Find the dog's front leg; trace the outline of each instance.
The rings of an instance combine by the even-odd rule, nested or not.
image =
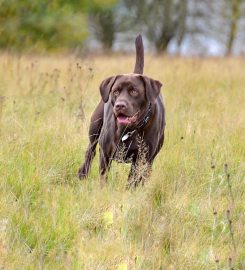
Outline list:
[[[96,142],[92,144],[90,143],[86,152],[85,156],[85,160],[83,164],[79,169],[78,174],[79,179],[83,179],[87,177],[91,166],[92,161],[95,155],[95,151],[97,142]]]
[[[110,167],[111,162],[109,157],[106,155],[105,154],[101,148],[100,149],[100,180],[101,186],[104,186],[106,184],[107,180],[108,174]]]
[[[78,172],[78,176],[81,180],[87,177],[91,166],[91,164],[96,152],[96,148],[103,124],[103,113],[104,105],[103,101],[100,101],[91,118],[89,129],[89,145],[86,152],[85,157],[84,163],[83,163]]]
[[[137,164],[137,162],[133,162],[131,166],[131,169],[128,177],[128,181],[127,188],[135,188],[140,184],[143,186],[145,182],[150,176],[151,172],[152,164],[148,162],[146,162],[142,164]]]

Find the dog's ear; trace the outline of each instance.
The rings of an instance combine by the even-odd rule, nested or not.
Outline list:
[[[153,79],[146,76],[141,76],[141,77],[143,81],[145,86],[146,96],[148,100],[152,103],[155,103],[156,99],[160,92],[161,86],[162,88],[162,83],[160,81],[156,80]]]
[[[108,101],[110,92],[118,76],[113,76],[108,78],[104,80],[103,80],[100,86],[100,92],[102,99],[104,102],[105,104]]]

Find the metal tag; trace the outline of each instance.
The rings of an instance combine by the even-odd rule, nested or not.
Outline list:
[[[128,139],[129,135],[129,133],[128,133],[124,135],[121,140],[123,141],[121,142],[123,142]]]

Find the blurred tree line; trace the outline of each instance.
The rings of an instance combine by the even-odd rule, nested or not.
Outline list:
[[[0,0],[0,49],[21,50],[29,49],[33,51],[39,51],[44,49],[55,50],[61,48],[73,48],[82,47],[89,34],[88,20],[91,16],[98,25],[101,23],[103,25],[103,29],[107,28],[109,33],[114,32],[114,29],[110,29],[111,25],[109,16],[113,5],[116,4],[114,0],[97,0],[92,1],[88,0]],[[106,46],[111,46],[111,44],[107,44],[108,38],[101,37],[101,42]],[[96,36],[100,38],[99,31]]]
[[[149,46],[153,48],[158,52],[166,52],[171,48],[177,53],[181,53],[188,45],[191,50],[205,54],[205,43],[221,44],[223,53],[228,55],[233,53],[234,47],[238,47],[243,51],[245,38],[245,0],[219,0],[213,1],[203,0],[86,0],[0,0],[0,48],[19,51],[26,50],[37,51],[44,50],[71,49],[84,48],[87,40],[97,41],[105,51],[111,50],[117,41],[117,37],[121,36],[126,42],[128,38],[132,38],[140,31],[148,41]]]

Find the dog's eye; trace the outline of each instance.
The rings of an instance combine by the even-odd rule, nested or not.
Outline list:
[[[117,96],[121,93],[120,92],[119,90],[115,90],[113,93],[114,96]]]
[[[130,89],[130,94],[134,96],[136,96],[138,93],[138,91],[134,89]]]

